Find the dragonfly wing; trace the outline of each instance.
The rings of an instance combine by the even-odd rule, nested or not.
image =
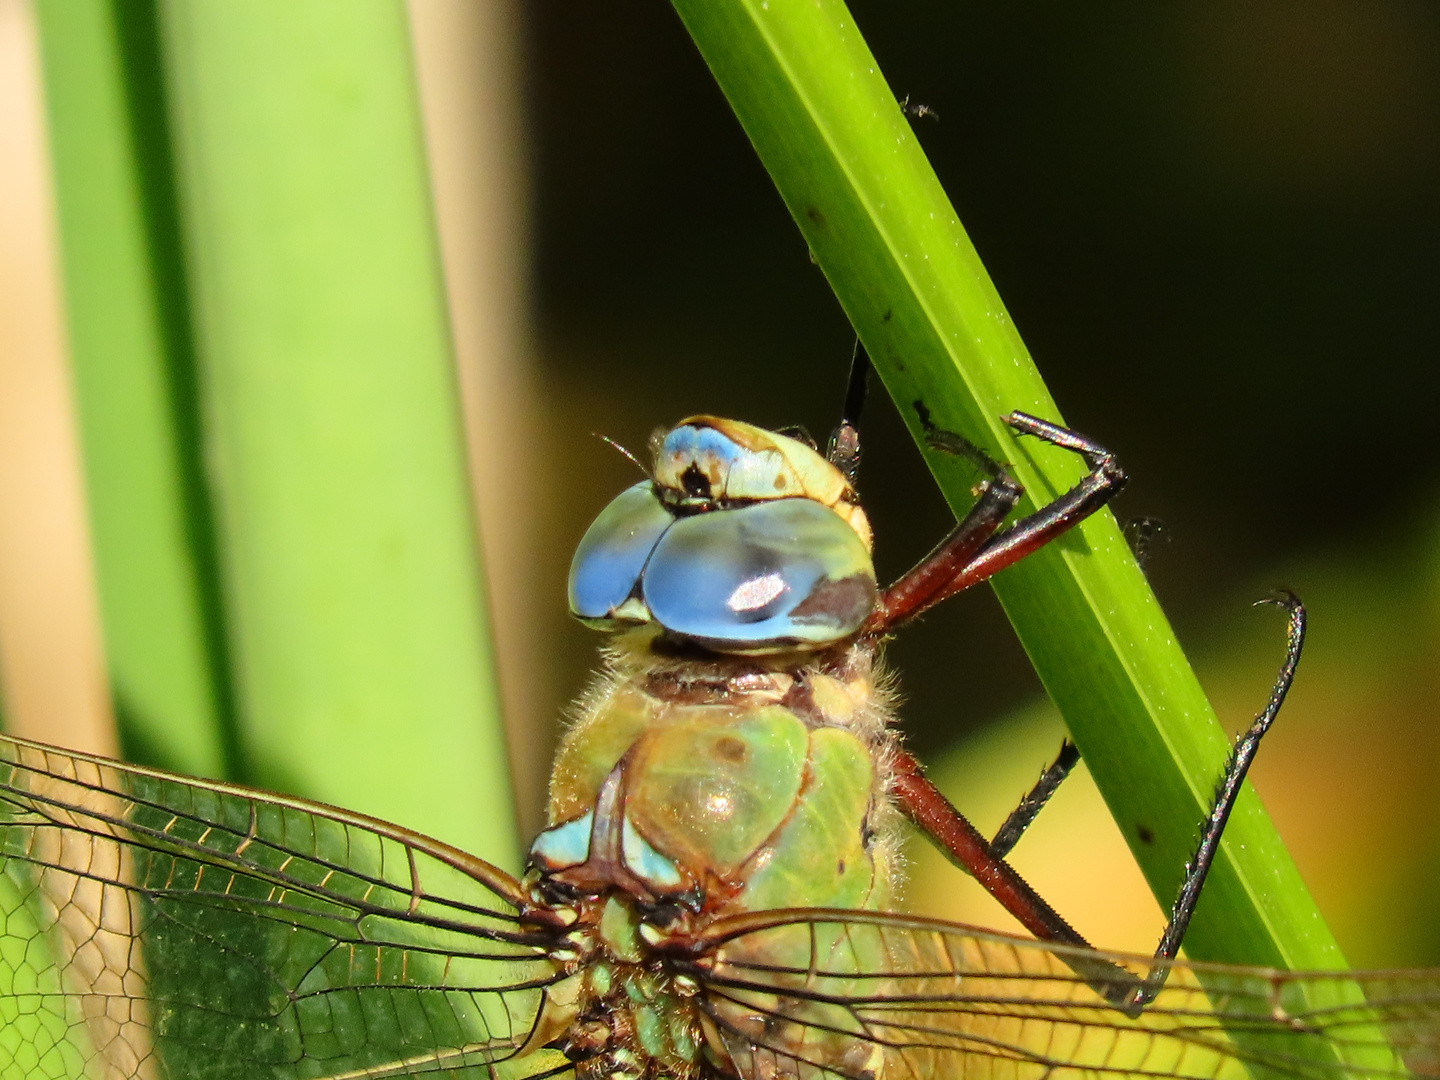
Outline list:
[[[944,922],[875,913],[798,911],[740,916],[718,922],[704,932],[701,952],[688,973],[703,985],[702,1007],[711,1040],[722,1044],[743,1078],[797,1077],[806,1080],[909,1080],[956,1076],[1022,1080],[1070,1077],[1270,1077],[1337,1078],[1436,1075],[1440,1030],[1440,971],[1376,973],[1286,973],[1262,969],[1176,963],[1156,1001],[1138,1014],[1108,1001],[1094,983],[1095,955]],[[1107,954],[1102,958],[1142,978],[1148,959]]]
[[[59,1075],[141,1080],[414,1076],[521,1077],[557,1074],[566,1065],[550,1051],[516,1057],[534,1032],[560,974],[548,953],[563,929],[518,912],[525,899],[519,882],[479,859],[399,827],[310,802],[143,769],[0,737],[0,1076]]]

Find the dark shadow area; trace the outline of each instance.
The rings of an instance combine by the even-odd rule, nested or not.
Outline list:
[[[138,171],[137,178],[162,339],[171,428],[185,512],[184,525],[200,602],[208,680],[219,725],[219,739],[227,780],[249,780],[240,736],[225,619],[214,505],[204,468],[203,425],[194,325],[190,302],[157,9],[154,0],[110,0],[124,75],[127,113]],[[115,709],[124,755],[128,760],[165,767],[166,763],[149,756],[154,749],[141,745],[124,703],[116,697]]]

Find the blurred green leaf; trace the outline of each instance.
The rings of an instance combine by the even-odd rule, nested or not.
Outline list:
[[[172,767],[234,777],[364,810],[428,832],[514,867],[517,844],[463,447],[458,399],[404,2],[182,3],[68,0],[41,6],[67,284],[112,681],[133,751]]]
[[[267,0],[240,5],[210,2],[164,4],[161,23],[205,417],[246,751],[254,777],[408,824],[507,865],[515,865],[513,815],[460,424],[460,412],[404,2],[388,0],[358,5],[338,0],[301,5]]]

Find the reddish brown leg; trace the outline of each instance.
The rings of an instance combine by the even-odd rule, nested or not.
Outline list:
[[[868,625],[873,633],[887,632],[957,591],[949,587],[957,577],[962,576],[997,536],[997,532],[1022,493],[1020,485],[997,468],[997,475],[981,484],[976,502],[952,532],[920,562],[883,592]]]
[[[1005,861],[992,853],[989,843],[975,828],[923,774],[918,763],[908,752],[899,751],[894,762],[894,794],[908,818],[937,842],[941,850],[956,865],[971,874],[1013,915],[1032,933],[1045,940],[1086,947],[1088,943]]]
[[[893,791],[906,816],[931,837],[954,864],[969,873],[1038,939],[1093,950],[1092,946],[1059,915],[1009,864],[993,853],[986,839],[921,772],[918,762],[906,752],[900,750],[894,762]],[[1140,982],[1126,970],[1102,958],[1071,954],[1064,961],[1111,1001],[1127,1002],[1136,992]]]
[[[966,455],[991,474],[970,512],[935,550],[882,593],[877,609],[870,621],[871,632],[886,632],[949,597],[989,577],[1041,547],[1101,508],[1123,487],[1126,477],[1109,451],[1074,432],[1018,411],[1005,419],[1017,431],[1081,454],[1091,471],[1078,485],[1051,503],[1006,529],[999,526],[1022,491],[1003,469],[958,435],[936,431],[930,435],[932,445]]]
[[[1106,449],[1069,430],[1017,411],[1006,420],[1017,431],[1082,454],[1091,471],[1076,487],[1039,511],[1002,530],[1002,523],[1023,490],[1003,469],[962,437],[932,428],[927,434],[932,446],[968,457],[988,476],[980,486],[976,503],[945,540],[929,555],[882,593],[876,614],[869,621],[872,632],[883,633],[950,596],[990,576],[1069,529],[1105,504],[1122,486],[1126,478]],[[1087,942],[1004,861],[971,823],[925,778],[914,758],[902,752],[897,758],[894,791],[900,808],[952,861],[970,873],[1031,932],[1043,940],[1088,947]],[[1101,976],[1087,969],[1086,978],[1120,978],[1127,986],[1134,980],[1116,975],[1117,970],[1099,961]]]

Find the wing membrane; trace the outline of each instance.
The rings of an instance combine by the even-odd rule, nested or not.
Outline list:
[[[241,1077],[532,1076],[563,1068],[563,1061],[545,1051],[513,1061],[536,1025],[559,972],[547,954],[560,929],[518,916],[522,886],[489,864],[407,830],[318,804],[173,776],[5,737],[0,751],[0,1009],[0,1077],[44,1074],[149,1080]]]
[[[744,1077],[794,1076],[808,1080],[955,1077],[1018,1080],[1071,1077],[1312,1078],[1434,1076],[1440,1068],[1440,971],[1376,973],[1290,973],[1261,969],[1176,963],[1156,1002],[1135,1016],[1111,1003],[1068,962],[1087,970],[1083,954],[1029,940],[942,922],[875,913],[809,911],[766,913],[723,920],[710,927],[691,972],[705,987],[702,1009]],[[1142,978],[1149,959],[1105,954],[1104,958]]]
[[[355,1080],[421,1076],[518,1080],[574,1074],[555,1051],[528,1050],[562,974],[550,955],[565,929],[541,913],[520,914],[526,898],[518,881],[476,858],[394,826],[318,804],[202,782],[0,737],[0,1080],[36,1076],[142,1080],[254,1078]],[[864,912],[791,911],[753,914],[713,922],[675,967],[697,979],[707,1038],[725,1049],[743,1077],[759,1080],[916,1080],[948,1076],[1008,1080],[1070,1077],[1226,1079],[1233,1077],[1341,1078],[1440,1075],[1440,971],[1316,975],[1177,963],[1157,1001],[1137,1017],[1105,999],[1093,955],[938,921]],[[1147,959],[1104,954],[1101,958],[1139,978]]]

